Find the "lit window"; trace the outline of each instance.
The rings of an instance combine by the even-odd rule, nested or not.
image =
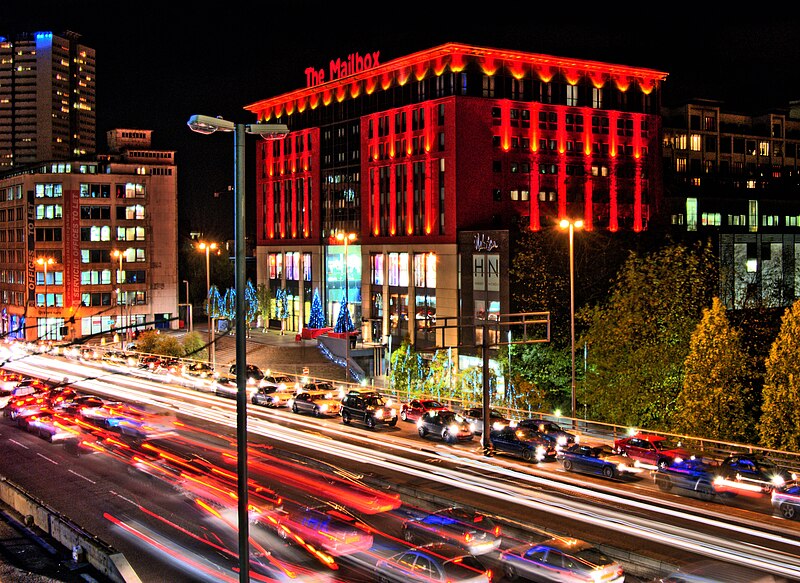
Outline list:
[[[690,137],[690,150],[695,151],[701,151],[701,142],[702,142],[700,134],[692,134]]]

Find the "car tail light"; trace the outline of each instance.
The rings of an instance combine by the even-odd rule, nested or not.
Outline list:
[[[501,530],[500,526],[495,526],[494,530],[493,531],[495,536],[498,537],[501,535]]]
[[[488,581],[492,582],[493,574],[491,569],[489,569],[485,571]]]
[[[467,533],[464,535],[464,539],[467,544],[473,540],[473,536],[471,533]]]

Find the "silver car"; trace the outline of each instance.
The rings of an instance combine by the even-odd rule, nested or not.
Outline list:
[[[380,583],[401,583],[414,582],[437,583],[491,583],[490,573],[479,559],[454,545],[439,542],[404,550],[392,556],[378,560],[375,569],[376,580]]]
[[[590,543],[572,538],[553,538],[542,542],[521,544],[502,551],[500,558],[506,578],[511,581],[521,578],[557,582],[584,583],[623,583],[625,576],[623,566],[607,556],[598,548]]]

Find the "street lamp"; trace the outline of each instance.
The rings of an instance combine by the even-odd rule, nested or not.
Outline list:
[[[349,243],[355,241],[357,234],[351,232],[349,233],[337,232],[336,236],[336,240],[344,243],[344,264],[345,286],[344,296],[345,308],[349,310],[349,299],[348,295],[349,290],[348,273],[348,247]],[[346,335],[345,350],[345,381],[350,383],[350,369],[349,365],[350,349],[350,330],[345,330]]]
[[[576,388],[575,365],[575,333],[574,316],[575,312],[574,299],[574,230],[583,228],[583,221],[579,219],[573,221],[566,219],[562,219],[559,224],[561,229],[568,229],[569,235],[569,255],[570,277],[570,318],[571,340],[571,415],[573,422],[576,417]]]
[[[188,325],[187,327],[189,332],[192,332],[193,320],[191,303],[189,297],[189,280],[181,280],[185,284],[186,298],[186,305],[187,309],[186,314]]]
[[[55,260],[51,257],[39,257],[36,262],[44,268],[44,285],[45,289],[44,300],[44,308],[45,320],[44,335],[45,339],[49,339],[48,300],[48,266],[54,264]]]
[[[239,577],[240,582],[250,582],[249,569],[249,523],[247,451],[247,397],[246,358],[245,293],[246,276],[245,247],[245,133],[260,135],[266,139],[278,139],[286,137],[289,133],[288,125],[280,124],[237,124],[223,119],[200,115],[192,115],[187,124],[193,131],[204,134],[210,134],[219,131],[234,133],[234,200],[236,307],[236,369],[237,453],[237,466]]]
[[[198,243],[198,249],[205,252],[206,266],[206,283],[207,289],[206,308],[208,319],[208,334],[209,354],[213,369],[216,365],[215,360],[215,334],[212,315],[212,310],[210,294],[211,287],[210,280],[210,252],[215,251],[218,247],[217,243],[213,242],[209,243],[203,242]],[[188,282],[187,284],[187,303],[188,301]]]
[[[121,285],[123,281],[123,260],[132,249],[127,249],[122,251],[115,249],[110,254],[119,261],[119,269],[118,269],[115,281],[117,288],[117,303],[119,307],[119,321],[117,325],[118,332],[123,326],[123,304],[120,300],[122,292]],[[130,322],[128,322],[124,329],[125,338],[128,338],[130,329]]]

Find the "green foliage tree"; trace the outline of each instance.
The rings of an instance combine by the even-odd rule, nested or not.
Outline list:
[[[587,373],[579,393],[580,399],[591,408],[596,419],[612,423],[647,427],[655,430],[669,428],[677,396],[683,385],[683,369],[692,332],[701,318],[703,309],[709,306],[718,287],[716,259],[710,242],[691,244],[672,244],[642,256],[633,251],[617,276],[607,301],[579,310],[577,318],[585,324],[586,330],[577,345],[588,345]]]
[[[421,394],[423,386],[423,381],[426,375],[427,371],[422,358],[414,349],[407,340],[404,340],[399,348],[393,351],[391,357],[391,371],[389,381],[389,386],[400,395],[404,394],[408,397],[415,395]]]
[[[207,361],[209,360],[208,349],[205,338],[195,331],[193,331],[186,334],[183,338],[184,356],[194,360]]]
[[[256,291],[256,295],[258,302],[258,315],[260,316],[264,333],[268,329],[271,305],[273,301],[273,294],[269,287],[264,284],[259,284]]]
[[[434,354],[433,358],[427,365],[427,374],[423,382],[423,391],[438,398],[454,396],[456,384],[456,377],[455,373],[451,368],[451,359],[449,358],[447,350],[437,350]]]
[[[763,404],[758,428],[762,446],[800,452],[800,357],[800,300],[797,300],[783,315],[780,330],[772,345],[766,364],[764,384],[762,394]]]
[[[165,335],[161,335],[161,338],[157,346],[157,354],[176,357],[183,357],[185,353],[184,346],[178,338],[172,335]]]
[[[684,374],[683,387],[677,397],[676,410],[672,425],[675,432],[690,435],[725,441],[748,442],[754,438],[755,419],[752,415],[751,394],[749,383],[750,369],[748,357],[742,347],[740,331],[731,326],[726,314],[726,308],[716,296],[710,308],[706,309],[690,340],[690,351],[684,362]]]
[[[499,351],[498,356],[504,371],[510,371],[506,376],[506,393],[504,399],[508,407],[538,412],[569,411],[571,407],[571,353],[567,350],[554,350],[547,343],[511,345],[511,363],[509,364],[507,351]]]
[[[137,339],[136,344],[137,350],[140,352],[150,354],[159,354],[156,351],[160,338],[160,334],[155,330],[145,330],[140,333]]]

